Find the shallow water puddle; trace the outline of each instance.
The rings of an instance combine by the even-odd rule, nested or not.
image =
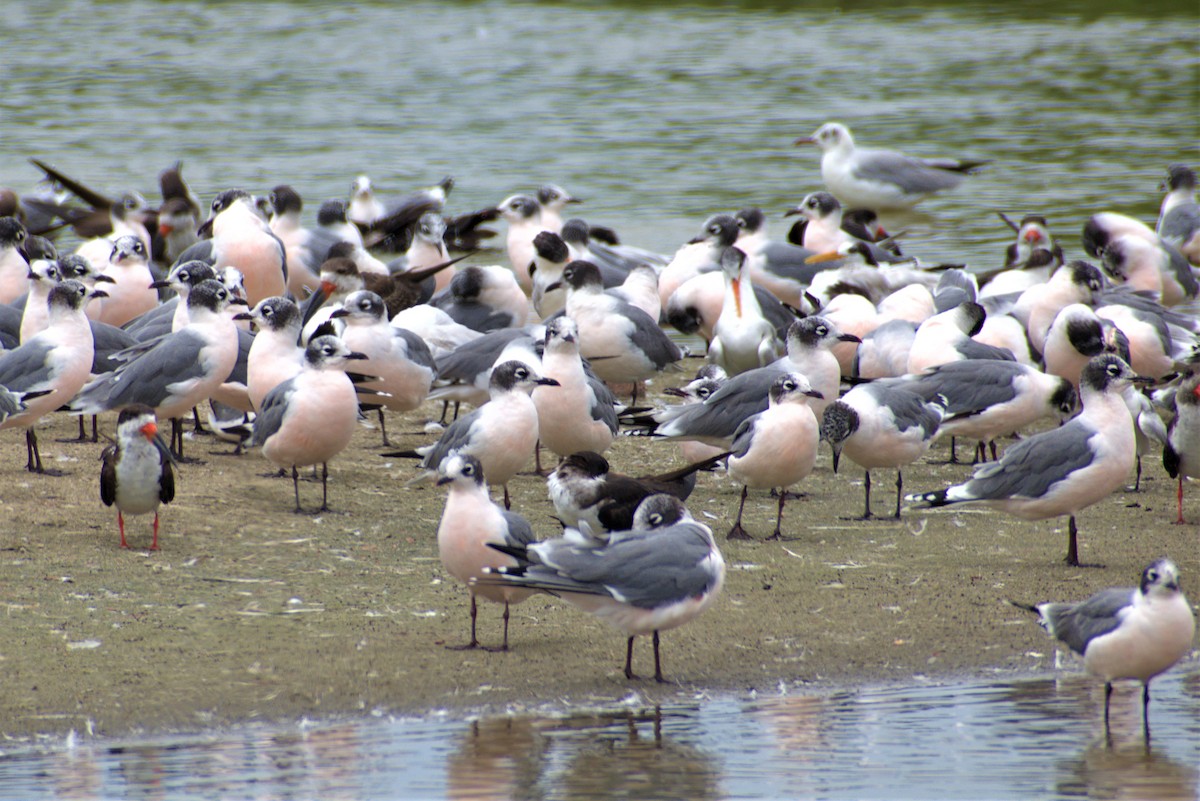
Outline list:
[[[1115,798],[1195,799],[1200,788],[1200,670],[1163,676],[1153,685],[1151,747],[1147,750],[1141,733],[1139,688],[1126,684],[1114,696],[1112,746],[1103,738],[1102,685],[1078,675],[997,683],[932,684],[752,698],[723,697],[660,707],[629,706],[587,712],[499,715],[463,720],[437,716],[422,719],[379,717],[118,741],[69,741],[51,747],[10,752],[0,758],[0,797],[28,799],[163,798],[444,798],[467,799],[508,798],[766,799],[785,798]]]

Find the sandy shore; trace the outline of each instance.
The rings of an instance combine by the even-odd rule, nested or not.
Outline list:
[[[788,542],[725,542],[740,490],[721,474],[704,474],[688,506],[715,529],[730,569],[723,596],[703,618],[662,636],[666,685],[623,678],[624,636],[556,599],[539,597],[513,608],[510,653],[451,651],[445,645],[465,642],[468,632],[467,591],[444,574],[434,540],[444,494],[433,486],[405,488],[413,464],[381,458],[379,431],[362,427],[350,449],[330,465],[330,514],[294,515],[290,480],[274,478],[261,455],[227,456],[230,446],[203,436],[188,442],[189,452],[206,463],[181,467],[176,502],[162,510],[162,551],[120,550],[114,511],[102,506],[98,493],[100,444],[55,441],[76,434],[76,420],[61,415],[38,429],[44,460],[64,476],[28,475],[21,432],[0,434],[0,590],[4,604],[0,659],[6,690],[0,698],[0,735],[19,741],[73,731],[108,735],[381,710],[418,714],[434,709],[501,709],[510,702],[605,703],[637,690],[651,702],[706,691],[776,690],[780,682],[825,684],[1053,670],[1054,646],[1036,624],[1004,600],[1079,599],[1104,586],[1135,583],[1143,566],[1161,554],[1176,559],[1193,602],[1200,600],[1200,525],[1174,526],[1175,488],[1155,455],[1147,458],[1141,493],[1119,493],[1081,514],[1081,560],[1106,564],[1104,570],[1065,567],[1066,521],[1025,522],[983,510],[907,512],[900,522],[847,520],[862,509],[862,471],[849,464],[833,475],[827,448],[784,519]],[[624,437],[608,455],[616,470],[644,473],[681,464],[675,446]],[[544,538],[558,532],[542,478],[521,476],[512,485],[514,505]],[[968,466],[944,464],[949,450],[941,444],[904,474],[906,492],[938,488],[968,475]],[[775,502],[756,492],[747,507],[747,529],[760,538],[771,531]],[[874,508],[885,514],[894,504],[894,472],[878,471],[874,478]],[[480,638],[487,644],[500,640],[500,608],[485,604],[480,611]],[[390,422],[390,432],[417,432],[435,404]],[[128,521],[132,545],[150,544],[149,517]],[[638,641],[634,670],[652,675],[649,642]],[[302,500],[310,508],[319,503],[319,483],[302,483]],[[403,447],[430,441],[424,433],[392,436]],[[1200,520],[1200,492],[1192,488],[1189,520]],[[115,420],[102,418],[102,430],[112,434]]]

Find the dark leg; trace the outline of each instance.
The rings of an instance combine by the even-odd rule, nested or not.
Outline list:
[[[654,630],[652,638],[654,654],[655,670],[655,680],[660,683],[667,683],[661,671],[660,646],[659,630]]]
[[[871,481],[870,477],[869,470],[865,470],[865,480],[864,484],[865,490],[865,500],[864,515],[859,519],[868,520],[872,518],[870,500]]]
[[[98,442],[98,415],[92,415],[92,426],[91,442],[95,443]]]
[[[727,539],[740,540],[750,540],[754,539],[743,529],[741,521],[744,508],[748,493],[748,488],[744,485],[741,495],[737,519],[733,527],[729,531],[727,535]]]
[[[1150,738],[1149,718],[1148,720],[1150,697],[1148,680],[1144,685],[1143,690],[1143,731],[1146,748],[1148,749],[1150,744]]]
[[[503,484],[504,500],[504,505],[506,510],[511,510],[511,500],[507,484]]]
[[[991,440],[989,443],[990,452],[992,461],[998,461],[997,450],[997,446],[995,440]]]
[[[323,462],[321,468],[322,494],[322,505],[318,511],[330,511],[327,502],[327,480],[328,474],[327,463]]]
[[[294,487],[295,501],[295,513],[302,513],[303,511],[300,503],[298,487],[298,469],[294,464],[292,470],[292,475]]]
[[[382,436],[382,442],[385,447],[390,447],[391,445],[387,436],[384,412],[383,408],[381,407],[377,410]]]
[[[1079,567],[1077,539],[1077,530],[1075,518],[1072,514],[1069,519],[1069,534],[1068,551],[1065,559],[1066,565]],[[1107,724],[1107,701],[1106,703],[1106,726]],[[1111,693],[1111,683],[1108,687],[1108,692]]]
[[[896,485],[897,489],[895,515],[895,519],[899,520],[901,516],[902,486],[903,488],[902,475],[902,471],[898,468]]]
[[[632,671],[632,661],[634,637],[630,636],[627,641],[627,652],[625,666],[625,675],[628,680],[633,680],[639,678]]]
[[[1074,514],[1069,517],[1069,534],[1068,551],[1064,561],[1068,565],[1073,567],[1094,568],[1101,568],[1105,565],[1096,563],[1085,564],[1080,562],[1078,557],[1077,528]]]
[[[445,646],[451,650],[465,650],[477,648],[479,644],[476,635],[477,605],[473,592],[470,597],[471,638],[467,644],[456,646]]]
[[[36,434],[33,427],[31,426],[26,429],[27,457],[27,464],[26,468],[28,472],[44,473],[44,471],[37,442]]]
[[[461,405],[461,402],[457,401],[456,400],[453,418],[455,421],[458,419]]]
[[[439,420],[439,425],[445,426],[447,421],[446,422],[446,417],[448,413],[450,401],[443,401],[443,407],[441,416]]]
[[[959,464],[956,453],[956,437],[951,435],[950,450],[950,456],[948,462],[950,464]]]
[[[1105,732],[1108,743],[1111,747],[1111,733],[1109,724],[1110,716],[1110,706],[1111,696],[1113,692],[1113,686],[1111,682],[1106,682],[1105,687],[1105,699],[1104,716]]]
[[[633,387],[630,406],[636,406],[637,402],[639,385],[640,385],[640,381],[633,381]]]
[[[502,645],[498,647],[485,647],[482,649],[491,652],[508,652],[508,634],[510,614],[510,607],[507,600],[504,605],[504,609],[502,617],[503,623],[503,636]]]
[[[779,540],[783,539],[781,532],[781,525],[783,510],[787,495],[786,491],[781,489],[779,494],[776,526],[773,533],[766,539],[771,540]]]
[[[182,444],[183,440],[181,421],[177,418],[171,418],[171,432],[170,449],[178,461],[183,459],[183,448]]]
[[[200,419],[198,409],[197,407],[193,407],[192,411],[193,413],[194,433],[199,434],[203,434],[207,433],[203,427]]]
[[[977,464],[986,461],[986,446],[984,442],[980,441],[976,445],[972,464]]]
[[[77,441],[84,442],[87,438],[84,418],[81,414],[78,418],[79,428],[79,433]]]

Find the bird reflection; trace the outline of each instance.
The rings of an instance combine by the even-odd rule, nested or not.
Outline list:
[[[536,797],[534,790],[541,772],[548,742],[539,732],[539,718],[503,716],[472,721],[457,739],[454,750],[447,761],[447,798],[481,801]]]
[[[1060,797],[1101,798],[1119,801],[1126,799],[1155,799],[1159,801],[1192,801],[1200,796],[1200,771],[1195,766],[1178,762],[1160,752],[1150,751],[1138,744],[1112,748],[1101,741],[1090,746],[1077,757],[1060,762],[1057,767],[1058,775],[1055,784],[1055,794]],[[1137,709],[1135,705],[1130,708],[1136,724]]]
[[[598,716],[574,716],[560,722],[556,729],[556,747],[560,742],[570,749],[562,774],[554,778],[565,799],[628,798],[671,797],[699,800],[720,798],[719,777],[716,758],[693,746],[679,742],[664,734],[662,709],[656,706],[651,712],[639,714],[632,712]]]

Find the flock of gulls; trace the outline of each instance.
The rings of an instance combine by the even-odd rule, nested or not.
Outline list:
[[[846,126],[829,122],[801,141],[819,147],[825,191],[813,192],[787,214],[798,217],[785,239],[769,239],[761,209],[714,214],[672,255],[623,244],[616,232],[565,214],[577,198],[554,184],[457,217],[445,210],[453,180],[397,198],[380,198],[366,175],[354,180],[349,197],[322,203],[314,227],[303,223],[300,193],[282,184],[265,197],[230,188],[201,205],[175,166],[159,174],[162,202],[155,208],[134,192],[112,199],[37,159],[47,181],[27,193],[0,190],[0,429],[24,429],[30,471],[43,472],[35,425],[62,410],[79,416],[80,437],[97,441],[97,416],[117,413],[115,441],[103,451],[99,495],[117,511],[121,547],[127,547],[124,516],[154,514],[152,550],[158,548],[159,507],[176,495],[173,465],[184,458],[183,420],[202,413],[210,431],[262,454],[291,478],[300,513],[299,467],[319,468],[326,510],[328,463],[347,447],[365,415],[377,414],[384,447],[389,448],[385,415],[443,402],[427,446],[383,455],[419,459],[415,481],[434,480],[448,491],[437,540],[444,568],[469,589],[473,648],[477,598],[503,605],[505,650],[510,606],[538,592],[552,593],[617,626],[628,638],[624,673],[631,678],[634,637],[651,635],[658,681],[663,681],[658,634],[696,618],[719,596],[727,569],[716,537],[684,505],[701,472],[721,469],[743,489],[729,539],[749,538],[741,517],[750,494],[771,489],[778,509],[772,538],[781,538],[788,489],[802,486],[825,442],[836,473],[850,461],[865,472],[863,518],[871,517],[872,472],[896,471],[895,510],[978,503],[1027,520],[1069,517],[1068,565],[1080,565],[1076,515],[1141,475],[1143,455],[1157,455],[1178,485],[1177,523],[1184,525],[1184,479],[1200,477],[1200,320],[1197,315],[1200,215],[1191,168],[1172,164],[1156,227],[1115,211],[1094,214],[1081,232],[1086,259],[1067,259],[1044,218],[1032,213],[1017,223],[1002,267],[984,272],[924,263],[904,252],[877,217],[954,187],[985,162],[917,158],[857,146]],[[1108,589],[1080,603],[1023,604],[1099,678],[1141,680],[1148,717],[1149,682],[1192,650],[1195,620],[1169,558],[1148,565],[1137,587]],[[974,472],[963,483],[904,495],[902,472],[940,438],[970,449]],[[612,471],[604,455],[624,434],[677,443],[686,468],[637,478]],[[564,531],[539,542],[525,517],[511,510],[507,483],[535,460]],[[667,327],[705,342],[704,365],[691,381],[666,391],[674,402],[645,404],[644,384],[689,356]],[[464,262],[499,233],[508,264]],[[54,241],[67,228],[84,241],[68,255]],[[1195,528],[1181,530],[1181,544],[1196,547]],[[543,450],[559,461],[543,471]],[[171,421],[169,445],[157,427]]]

